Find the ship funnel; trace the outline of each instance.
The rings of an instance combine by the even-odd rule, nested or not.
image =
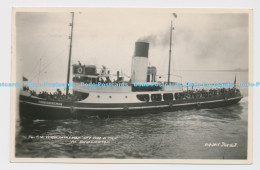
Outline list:
[[[134,55],[135,57],[139,56],[140,57],[144,57],[148,58],[149,47],[149,43],[145,42],[136,42],[135,45],[135,51]]]
[[[140,83],[145,82],[146,82],[147,78],[147,73],[148,59],[149,47],[149,43],[145,42],[136,42],[135,45],[135,50],[134,55],[132,58],[131,78],[131,82],[132,84],[136,82]]]

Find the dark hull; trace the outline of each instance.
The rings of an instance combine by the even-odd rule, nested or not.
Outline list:
[[[167,101],[156,102],[136,103],[107,104],[96,104],[84,103],[60,101],[49,101],[42,99],[38,99],[24,96],[20,96],[20,106],[19,104],[20,117],[23,119],[57,119],[80,118],[95,115],[108,117],[107,116],[139,114],[150,113],[158,113],[162,112],[183,110],[200,109],[205,109],[212,108],[223,107],[235,104],[239,102],[242,98],[241,94],[234,94],[236,95],[225,96],[221,96],[198,99],[181,100]]]

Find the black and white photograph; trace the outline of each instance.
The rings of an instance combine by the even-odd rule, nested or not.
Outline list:
[[[252,81],[252,9],[193,8],[124,8],[78,7],[62,8],[18,7],[13,9],[12,34],[12,79],[14,83],[11,96],[11,118],[12,132],[11,161],[16,162],[66,162],[89,163],[195,163],[224,164],[247,164],[252,163],[252,93],[251,87],[260,85]]]

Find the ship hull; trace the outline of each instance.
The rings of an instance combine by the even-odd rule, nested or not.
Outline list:
[[[238,103],[243,97],[239,94],[228,96],[221,96],[205,98],[198,99],[178,100],[167,101],[153,102],[129,103],[108,103],[104,104],[100,103],[82,103],[78,102],[58,101],[49,101],[37,98],[33,98],[25,96],[20,97],[20,102],[19,106],[20,116],[23,119],[58,119],[79,118],[91,116],[96,115],[106,117],[111,116],[136,115],[147,113],[174,112],[180,110],[203,109],[215,108],[220,107],[224,107]]]

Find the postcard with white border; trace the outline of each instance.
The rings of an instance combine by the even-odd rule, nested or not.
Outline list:
[[[217,164],[252,164],[252,86],[257,86],[252,80],[252,9],[189,8],[138,8],[50,7],[14,7],[12,17],[12,83],[6,85],[11,87],[11,162],[54,162],[77,163],[152,163]]]

